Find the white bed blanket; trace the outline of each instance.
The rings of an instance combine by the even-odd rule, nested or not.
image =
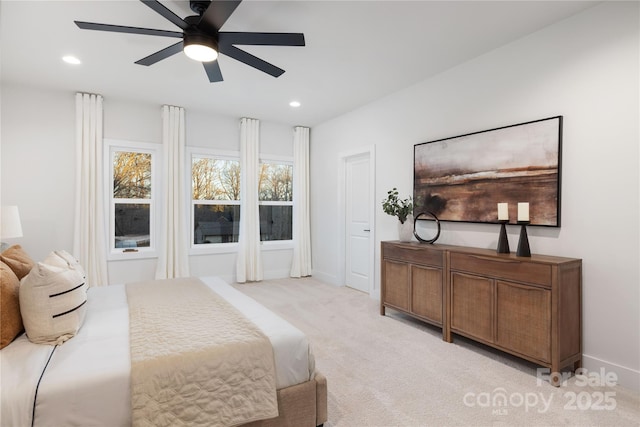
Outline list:
[[[131,425],[130,395],[130,379],[129,318],[124,284],[89,289],[87,315],[84,324],[77,335],[56,349],[39,386],[36,404],[35,426],[95,426],[114,427]],[[200,279],[245,315],[268,337],[273,346],[276,371],[276,385],[278,389],[305,382],[312,378],[315,369],[313,356],[306,336],[296,328],[258,303],[216,277],[205,277]],[[0,351],[0,426],[30,426],[34,392],[44,366],[52,350],[52,346],[32,344],[24,335]]]
[[[220,427],[233,426],[278,416],[273,350],[268,338],[250,321],[231,305],[196,278],[181,278],[131,283],[126,285],[130,324],[132,414],[132,426],[167,427],[190,426]]]

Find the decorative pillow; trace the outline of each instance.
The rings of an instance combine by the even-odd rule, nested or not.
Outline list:
[[[0,349],[4,348],[14,340],[24,329],[20,311],[19,298],[19,291],[20,283],[16,275],[6,263],[0,261]]]
[[[53,252],[42,262],[37,263],[28,275],[22,280],[19,293],[20,305],[24,326],[29,340],[35,343],[48,344],[61,344],[75,335],[82,325],[86,313],[87,287],[82,269],[77,265],[71,265],[60,253]]]
[[[35,264],[29,255],[24,251],[20,245],[13,245],[1,253],[0,254],[0,260],[9,266],[20,280],[28,274]]]
[[[54,265],[61,267],[71,268],[79,271],[86,280],[86,274],[83,268],[75,257],[64,250],[57,250],[50,253],[44,261],[45,264]]]

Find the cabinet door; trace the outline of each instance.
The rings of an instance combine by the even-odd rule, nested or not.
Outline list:
[[[437,268],[432,268],[412,265],[411,268],[411,311],[415,314],[441,324],[442,320],[443,295],[442,292],[442,270]]]
[[[497,294],[497,344],[505,348],[540,360],[544,362],[550,362],[551,344],[551,291],[535,287],[506,282],[498,281],[496,286]]]
[[[383,302],[409,312],[409,264],[387,260],[384,260],[384,287]]]
[[[493,302],[493,280],[487,278],[452,272],[451,275],[451,329],[468,335],[474,338],[490,343],[494,343],[493,328],[493,315],[494,311]]]

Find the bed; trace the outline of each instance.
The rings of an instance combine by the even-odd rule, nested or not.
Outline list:
[[[82,326],[75,336],[59,346],[34,344],[23,334],[0,351],[2,384],[0,424],[10,426],[132,426],[131,396],[132,368],[129,330],[130,322],[126,285],[113,286],[90,288],[87,292],[86,314]],[[315,370],[315,363],[309,342],[301,331],[217,277],[202,277],[200,281],[250,320],[268,339],[273,349],[277,403],[277,417],[253,421],[242,425],[253,426],[319,426],[327,419],[327,396],[326,379]]]

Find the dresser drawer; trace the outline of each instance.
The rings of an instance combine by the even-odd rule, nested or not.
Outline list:
[[[551,287],[552,279],[552,266],[548,264],[533,262],[514,258],[485,256],[474,254],[450,252],[450,269],[460,271],[486,276]]]
[[[443,267],[443,251],[430,246],[417,244],[405,244],[407,245],[389,244],[383,243],[382,248],[382,258],[399,260],[410,263],[417,264],[439,267]]]

